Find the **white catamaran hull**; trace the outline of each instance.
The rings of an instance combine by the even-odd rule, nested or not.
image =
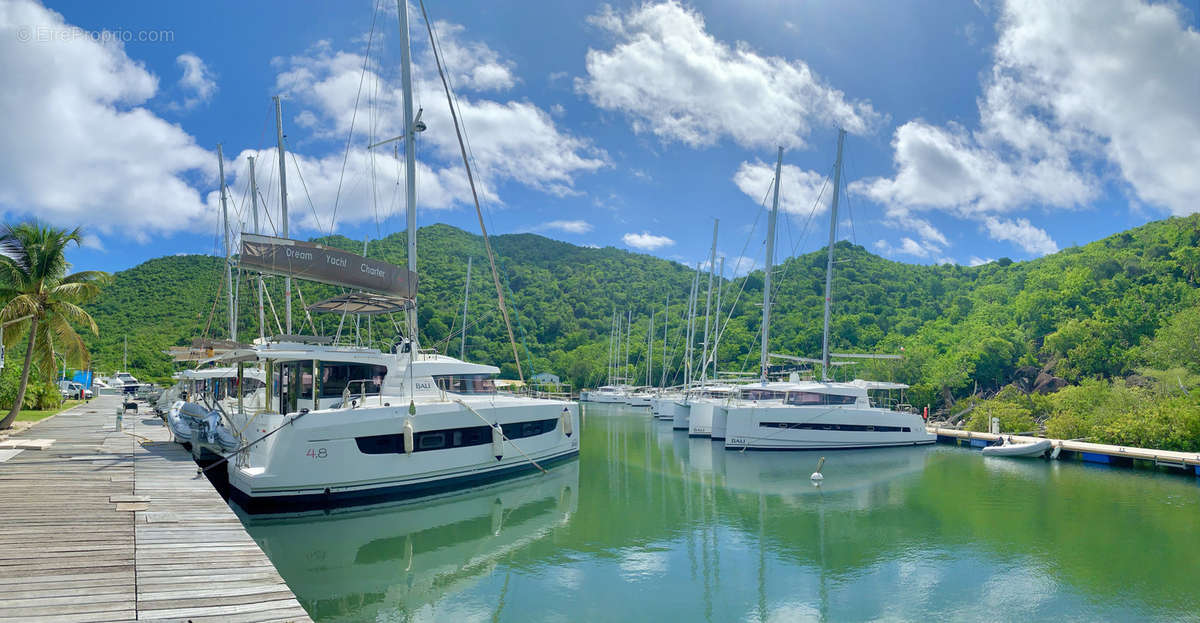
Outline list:
[[[235,499],[249,512],[313,506],[336,506],[410,497],[495,480],[552,463],[579,454],[579,414],[575,403],[495,397],[467,401],[477,414],[452,401],[417,403],[417,414],[409,417],[407,405],[322,410],[286,417],[293,422],[256,444],[229,468],[229,480]],[[285,424],[285,418],[277,414],[259,414],[246,437],[254,439]],[[500,424],[507,440],[494,439],[492,424]],[[405,427],[411,422],[411,435]]]
[[[673,430],[688,430],[689,426],[690,402],[685,402],[681,400],[672,401],[672,414]]]
[[[656,419],[665,420],[673,420],[675,411],[674,404],[676,400],[681,400],[683,396],[667,394],[653,398],[651,404],[651,411]]]
[[[936,440],[936,435],[927,432],[924,421],[919,415],[882,409],[853,406],[817,406],[801,408],[777,404],[771,405],[729,406],[726,410],[726,450],[753,449],[846,449],[931,444]]]

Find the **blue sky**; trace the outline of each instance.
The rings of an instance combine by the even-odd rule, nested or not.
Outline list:
[[[611,245],[693,263],[707,258],[714,217],[721,221],[718,249],[732,265],[743,254],[761,265],[763,230],[758,204],[769,189],[777,144],[785,146],[783,250],[809,251],[823,246],[829,217],[818,194],[834,160],[836,127],[848,129],[841,236],[897,261],[970,264],[1002,257],[1028,259],[1160,218],[1198,210],[1200,142],[1200,41],[1196,2],[978,0],[974,2],[750,1],[733,3],[430,2],[428,7],[453,76],[491,233],[531,231],[578,244]],[[292,235],[305,238],[334,231],[357,239],[403,229],[395,160],[377,151],[373,170],[366,143],[397,134],[399,77],[395,2],[285,3],[52,2],[46,7],[24,0],[0,0],[0,74],[9,77],[9,96],[0,99],[4,149],[0,161],[0,209],[8,222],[32,216],[63,227],[82,224],[89,233],[86,246],[70,253],[76,268],[119,270],[163,254],[220,252],[215,144],[223,143],[234,215],[248,220],[246,155],[259,153],[259,189],[273,215],[278,209],[271,95],[283,94],[285,132],[297,162],[287,161]],[[478,227],[418,9],[411,17],[418,99],[429,127],[418,143],[419,224],[446,222],[476,233]]]

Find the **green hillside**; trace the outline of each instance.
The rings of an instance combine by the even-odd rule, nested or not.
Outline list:
[[[1028,262],[999,261],[977,267],[910,265],[887,260],[846,242],[838,243],[832,342],[835,351],[904,353],[902,362],[877,362],[854,367],[856,375],[892,379],[913,384],[912,403],[948,408],[967,395],[991,393],[1015,381],[1028,391],[1041,373],[1071,382],[1128,377],[1143,366],[1198,368],[1194,352],[1175,347],[1190,325],[1174,326],[1175,338],[1152,340],[1160,327],[1166,331],[1179,313],[1197,307],[1200,276],[1200,216],[1164,220]],[[612,312],[634,310],[631,376],[643,379],[648,314],[656,313],[655,370],[663,365],[661,338],[664,299],[669,296],[672,378],[678,380],[681,329],[692,272],[681,264],[613,248],[584,248],[528,233],[493,237],[526,371],[553,371],[580,388],[604,381]],[[159,258],[118,274],[100,301],[90,306],[102,333],[90,343],[99,371],[120,367],[123,335],[129,337],[129,366],[134,373],[162,378],[172,370],[163,350],[199,335],[226,338],[223,297],[213,305],[221,286],[221,259],[202,255]],[[457,354],[459,329],[467,256],[474,258],[467,358],[503,366],[505,377],[517,375],[499,314],[481,237],[444,225],[432,225],[419,230],[420,316],[423,345]],[[820,354],[824,251],[788,259],[777,267],[771,351],[811,356]],[[724,283],[724,315],[734,310],[718,352],[721,370],[757,371],[762,272]],[[400,233],[369,243],[368,255],[402,265],[405,261],[405,235]],[[245,275],[241,280],[241,338],[257,335],[250,283]],[[335,291],[329,287],[302,283],[298,293],[308,304]],[[272,277],[267,283],[273,300],[282,314],[282,281]],[[361,242],[333,236],[321,242],[361,252]],[[371,328],[376,342],[385,345],[395,335],[378,321]],[[313,319],[322,333],[334,332],[338,318],[327,315]],[[294,311],[295,325],[309,331],[298,298]]]

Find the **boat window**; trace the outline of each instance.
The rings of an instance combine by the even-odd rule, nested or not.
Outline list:
[[[365,388],[367,395],[378,395],[384,378],[387,372],[386,366],[379,365],[338,362],[321,362],[321,398],[340,398],[348,386],[352,394],[356,396],[361,395]]]
[[[418,432],[414,434],[414,452],[483,445],[492,443],[492,428],[488,426],[475,426],[463,428]],[[526,438],[553,432],[558,426],[559,418],[501,424],[501,427],[505,437],[511,440]],[[391,434],[355,438],[358,448],[363,454],[387,454],[404,452],[403,434]]]
[[[758,388],[752,388],[750,389],[744,389],[740,390],[739,397],[744,400],[774,400],[781,399],[785,396],[785,392],[781,391]]]
[[[437,432],[423,433],[415,437],[415,440],[418,445],[417,450],[425,450],[438,449],[445,446],[445,432]]]
[[[300,388],[299,399],[312,400],[313,396],[313,362],[309,361],[303,361],[296,364],[299,370]]]
[[[776,428],[802,430],[818,430],[848,432],[911,432],[910,427],[875,425],[863,425],[828,423],[819,422],[813,423],[778,422],[761,422],[759,426],[765,428]]]
[[[472,374],[468,375],[439,375],[433,376],[437,385],[442,391],[458,394],[493,394],[497,391],[493,379],[490,374]]]
[[[853,395],[845,395],[814,392],[793,391],[787,393],[786,403],[790,405],[806,406],[821,405],[844,405],[857,403],[857,397]]]

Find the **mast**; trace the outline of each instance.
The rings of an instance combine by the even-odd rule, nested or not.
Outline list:
[[[660,383],[660,387],[665,388],[665,383],[668,365],[667,356],[667,342],[669,322],[669,290],[666,296],[664,307],[664,315],[663,328],[664,336],[663,340],[662,357],[664,361],[662,368]]]
[[[254,234],[260,234],[257,197],[258,192],[256,183],[255,170],[256,165],[254,156],[248,156],[251,193]],[[260,341],[265,341],[265,320],[264,297],[263,293],[264,285],[263,279],[260,272],[256,279],[257,285],[258,310],[259,337]]]
[[[719,344],[719,338],[721,334],[720,313],[722,297],[722,282],[724,278],[724,269],[725,257],[720,258],[720,266],[717,283],[717,301],[715,310],[714,327],[713,332],[714,338],[712,352],[712,367],[714,374],[714,378],[719,377],[717,362],[717,348]]]
[[[700,263],[697,263],[696,271],[693,277],[691,292],[689,296],[689,306],[688,310],[689,316],[687,330],[687,341],[685,349],[685,384],[690,389],[692,382],[692,357],[694,350],[694,336],[695,316],[697,305],[697,298],[699,283],[699,278],[701,267]]]
[[[629,310],[629,317],[625,319],[625,368],[624,373],[629,376],[629,338],[634,332],[634,308],[630,307]],[[635,378],[631,376],[625,378],[626,385]]]
[[[778,154],[772,207],[769,215],[766,248],[763,300],[763,314],[761,344],[760,379],[765,384],[768,380],[769,356],[769,329],[771,294],[771,275],[774,259],[774,252],[775,232],[780,190],[780,181],[783,150],[782,145],[778,150]]]
[[[463,309],[463,317],[462,340],[460,351],[460,359],[465,360],[465,347],[467,331],[467,313],[469,297],[469,291],[472,263],[472,257],[469,255],[464,294]]]
[[[229,339],[236,342],[236,323],[231,263],[229,227],[227,204],[225,190],[225,181],[223,167],[223,156],[222,145],[218,143],[217,148],[219,175],[219,187],[223,226],[225,255],[225,267],[228,303],[227,307],[229,328]]]
[[[413,275],[417,272],[416,241],[415,138],[411,73],[411,57],[407,8],[407,0],[397,0],[401,58],[401,86],[403,93],[403,109],[405,156],[405,177],[407,232],[407,268]],[[411,334],[410,339],[413,352],[418,348],[418,330],[415,297],[414,303],[407,311],[407,318]]]
[[[708,353],[710,330],[710,318],[712,299],[714,271],[715,267],[717,238],[719,219],[714,219],[714,231],[709,263],[708,286],[706,298],[705,324],[703,341],[701,378],[702,382],[707,377],[708,361]]]
[[[616,366],[618,342],[617,325],[618,312],[617,312],[615,305],[611,315],[610,326],[609,355],[609,372],[608,385],[615,385]]]
[[[355,314],[355,345],[357,346],[361,344],[361,314]],[[366,258],[369,236],[364,235],[364,241],[362,255]],[[341,328],[341,324],[339,321],[339,327],[338,332],[340,335]],[[370,339],[369,338],[366,344],[370,345]],[[370,323],[370,316],[367,317]]]
[[[123,367],[123,371],[128,372],[127,353],[127,334],[123,335],[124,343]]]
[[[832,199],[829,242],[828,246],[825,288],[823,338],[822,359],[822,381],[830,381],[830,350],[829,345],[834,247],[836,239],[837,215],[842,167],[842,158],[845,130],[839,127]]]
[[[649,322],[647,332],[647,361],[646,386],[652,386],[653,345],[653,329],[654,313],[652,312],[649,318]]]
[[[280,175],[281,234],[283,238],[288,238],[288,218],[285,157],[284,137],[282,129],[281,101],[279,96],[274,96],[277,137],[277,147]],[[285,334],[292,335],[292,305],[291,290],[292,286],[291,275],[284,278],[285,314]]]

